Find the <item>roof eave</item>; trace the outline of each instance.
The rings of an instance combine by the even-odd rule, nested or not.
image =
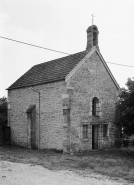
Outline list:
[[[38,83],[36,84],[26,85],[15,87],[11,88],[13,87],[10,88],[10,87],[5,90],[13,90],[22,88],[26,88],[35,86],[40,85],[51,83],[57,82],[60,81],[65,81],[65,78],[61,78],[63,79],[54,80],[47,82]]]

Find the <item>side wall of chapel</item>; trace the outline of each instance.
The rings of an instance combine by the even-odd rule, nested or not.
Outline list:
[[[62,94],[64,94],[65,88],[65,83],[64,81],[61,81],[57,82],[34,86],[33,88],[29,87],[16,89],[13,90],[9,90],[8,94],[8,98],[10,103],[9,118],[9,124],[11,127],[11,140],[13,144],[24,146],[24,147],[28,147],[29,144],[28,137],[30,137],[28,131],[29,127],[28,122],[28,116],[26,112],[28,109],[30,105],[35,105],[36,113],[35,118],[36,126],[36,144],[37,148],[52,148],[60,150],[62,150],[63,146],[63,121],[62,98]],[[39,96],[38,89],[40,92],[40,126],[39,123]]]

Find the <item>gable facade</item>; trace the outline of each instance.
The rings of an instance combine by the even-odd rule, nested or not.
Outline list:
[[[74,72],[70,76],[70,78],[67,78],[66,83],[67,92],[71,90],[71,93],[65,93],[69,95],[63,96],[63,109],[69,109],[70,115],[69,113],[70,118],[68,123],[66,118],[64,119],[65,123],[64,136],[65,136],[63,145],[65,151],[75,151],[84,150],[101,149],[108,148],[115,145],[114,144],[116,132],[116,128],[114,124],[116,104],[118,97],[119,89],[117,84],[115,83],[113,78],[103,63],[102,59],[100,57],[97,52],[94,52],[88,59],[86,58],[82,65]],[[97,98],[97,102],[93,101]],[[64,115],[65,117],[68,115]]]

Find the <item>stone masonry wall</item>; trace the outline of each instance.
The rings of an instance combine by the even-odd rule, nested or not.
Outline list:
[[[40,149],[47,148],[55,148],[60,150],[62,149],[66,152],[74,152],[80,150],[92,150],[92,122],[100,121],[104,121],[110,125],[108,125],[109,131],[109,137],[104,139],[103,142],[101,139],[102,135],[101,131],[102,127],[99,127],[99,144],[101,148],[110,145],[114,141],[115,135],[115,131],[114,118],[115,108],[118,96],[118,90],[106,69],[103,64],[97,53],[94,53],[73,76],[69,79],[67,83],[63,81],[41,85],[35,86],[32,89],[31,87],[9,90],[8,95],[9,100],[11,108],[9,111],[9,126],[11,126],[11,142],[23,146],[28,147],[28,122],[27,115],[26,111],[30,105],[36,105],[36,114],[35,118],[36,124],[36,144]],[[96,96],[99,100],[97,107],[99,117],[95,119],[92,115],[92,99]],[[88,139],[83,139],[82,128],[84,124],[88,126]],[[40,92],[40,126],[39,123],[39,96],[38,89]],[[63,149],[66,148],[66,151]]]
[[[10,120],[9,124],[11,127],[11,137],[12,143],[23,146],[27,147],[28,145],[28,129],[27,114],[26,112],[29,106],[30,105],[35,104],[36,106],[36,136],[37,140],[36,142],[37,146],[40,146],[40,148],[51,148],[62,149],[63,147],[63,120],[62,99],[62,94],[64,94],[65,88],[65,84],[64,80],[59,82],[52,83],[41,85],[35,86],[32,88],[28,87],[29,88],[23,88],[11,90],[9,90],[8,95],[9,100],[10,102],[11,108],[9,111],[9,120]],[[33,90],[33,88],[38,90],[40,90],[40,128],[39,125],[39,94],[37,91]],[[39,135],[39,129],[40,131],[40,138]],[[40,139],[40,144],[39,142]]]
[[[114,142],[115,133],[114,116],[116,104],[118,97],[118,90],[116,86],[103,64],[98,54],[95,52],[83,65],[69,80],[66,85],[73,88],[73,94],[71,102],[70,117],[71,143],[71,147],[73,151],[84,150],[92,150],[92,127],[91,122],[93,122],[94,118],[91,113],[92,113],[92,107],[91,102],[94,97],[98,97],[100,103],[99,104],[101,112],[99,118],[96,119],[99,121],[103,120],[106,122],[111,124],[108,125],[109,131],[109,137],[107,145],[108,144]],[[89,133],[88,139],[83,139],[82,132],[82,127],[84,124],[88,124],[88,135]],[[106,143],[101,143],[101,145],[105,144]]]

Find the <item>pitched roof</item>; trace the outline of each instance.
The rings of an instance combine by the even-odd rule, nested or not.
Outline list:
[[[61,58],[42,63],[34,66],[9,87],[8,90],[21,88],[23,87],[27,87],[31,86],[36,85],[53,82],[56,81],[64,80],[65,78],[78,63],[85,57],[86,53],[86,51],[84,51],[71,55]]]

